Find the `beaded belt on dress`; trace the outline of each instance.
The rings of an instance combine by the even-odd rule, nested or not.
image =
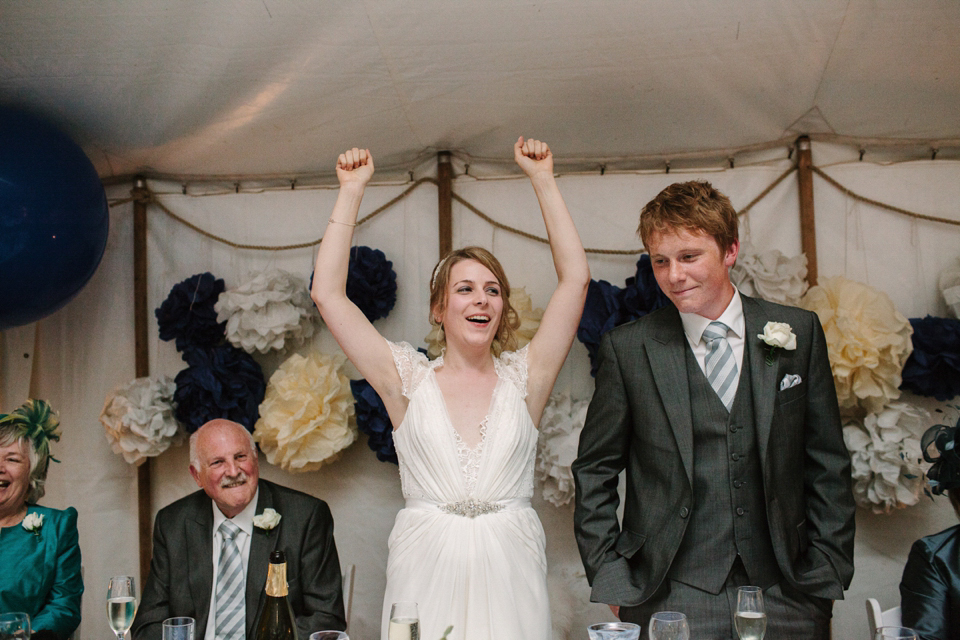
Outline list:
[[[439,503],[424,499],[407,498],[405,507],[409,509],[416,509],[437,510],[449,514],[472,518],[482,515],[499,512],[505,510],[517,510],[531,507],[531,502],[529,498],[518,498],[496,501],[481,501],[472,498],[448,503]]]

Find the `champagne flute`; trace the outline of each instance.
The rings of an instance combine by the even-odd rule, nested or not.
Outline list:
[[[735,616],[735,624],[740,640],[762,640],[764,636],[767,622],[764,608],[762,591],[760,587],[752,586],[745,586],[738,589],[737,609]]]
[[[109,579],[107,598],[107,610],[110,627],[117,635],[117,640],[123,640],[125,634],[132,624],[136,610],[136,590],[134,576],[115,576]]]
[[[686,617],[683,613],[677,612],[666,611],[656,613],[651,616],[649,630],[649,640],[690,640],[689,626]]]
[[[29,614],[21,612],[12,612],[0,615],[0,640],[29,640],[31,633],[31,628]]]
[[[388,632],[388,640],[419,640],[419,616],[416,602],[397,602],[392,604]]]
[[[877,628],[875,636],[875,640],[918,640],[918,634],[912,629],[904,627],[896,627],[886,626]]]

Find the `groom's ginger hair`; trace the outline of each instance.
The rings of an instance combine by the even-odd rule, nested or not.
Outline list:
[[[712,236],[716,241],[722,253],[731,247],[738,238],[738,217],[728,197],[717,190],[707,181],[689,181],[668,186],[642,208],[637,232],[645,247],[649,247],[654,234],[682,230],[697,234],[702,233]]]

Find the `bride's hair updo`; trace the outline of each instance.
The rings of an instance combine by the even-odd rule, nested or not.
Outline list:
[[[459,262],[466,260],[476,261],[492,272],[500,285],[503,307],[498,328],[491,348],[494,354],[498,355],[503,351],[515,350],[517,345],[515,330],[520,326],[519,316],[510,304],[510,286],[502,265],[491,252],[481,247],[471,246],[452,251],[440,260],[433,271],[430,288],[430,311],[429,318],[431,325],[437,326],[436,316],[443,314],[447,300],[447,289],[452,267]],[[439,339],[440,346],[445,348],[445,337],[441,331]]]

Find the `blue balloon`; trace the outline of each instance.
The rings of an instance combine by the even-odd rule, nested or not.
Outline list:
[[[107,242],[109,217],[105,191],[94,167],[82,150],[69,137],[41,119],[14,108],[0,107],[0,302],[0,330],[33,322],[58,310],[77,294],[92,276],[100,262]]]

